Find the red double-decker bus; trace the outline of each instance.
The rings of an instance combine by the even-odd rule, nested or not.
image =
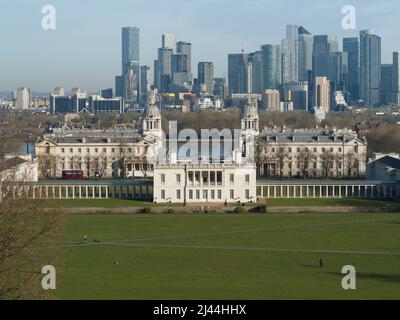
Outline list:
[[[82,170],[63,170],[62,173],[62,179],[73,180],[80,180],[84,179],[84,175]]]

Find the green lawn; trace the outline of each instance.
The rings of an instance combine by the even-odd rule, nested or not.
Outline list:
[[[375,206],[392,206],[400,209],[400,202],[391,202],[387,200],[354,199],[353,198],[343,199],[308,198],[298,199],[288,198],[290,199],[269,199],[265,202],[260,202],[259,204],[266,204],[269,206],[358,206],[362,207]],[[166,205],[160,204],[152,204],[151,202],[147,202],[125,199],[57,199],[55,200],[51,199],[40,201],[44,206],[51,207],[101,207],[106,208],[129,207],[136,207],[157,206],[161,207]],[[179,204],[173,204],[167,206],[182,206]],[[236,206],[236,204],[231,204],[231,206]]]
[[[390,206],[395,207],[400,209],[400,203],[396,202],[388,201],[387,199],[381,200],[377,199],[377,200],[366,199],[352,198],[325,199],[323,198],[298,198],[300,199],[292,198],[287,199],[281,198],[283,199],[269,199],[266,201],[267,205],[272,206],[353,206],[357,207],[382,206]]]
[[[125,199],[53,199],[48,200],[44,200],[42,205],[49,207],[101,207],[105,208],[124,207],[141,207],[146,206],[144,202],[140,201]],[[150,203],[146,203],[147,205]]]
[[[61,299],[290,299],[400,299],[400,214],[245,214],[235,215],[231,214],[143,215],[68,215],[66,226],[58,248],[65,258],[58,272],[56,296]],[[357,290],[345,291],[341,288],[341,268],[345,265],[354,265],[357,271]],[[318,269],[318,263],[321,258],[326,262],[326,268]],[[87,235],[89,240],[81,245],[83,235]],[[93,236],[102,242],[96,244],[92,243]]]

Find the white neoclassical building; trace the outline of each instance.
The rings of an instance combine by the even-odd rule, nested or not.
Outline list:
[[[142,124],[142,132],[132,129],[87,130],[83,129],[64,129],[56,130],[51,134],[45,135],[43,139],[36,144],[36,153],[38,160],[39,178],[44,179],[62,177],[63,171],[74,170],[82,170],[85,178],[122,178],[147,177],[152,176],[152,166],[148,161],[147,156],[152,149],[158,150],[162,133],[160,111],[152,99],[141,120]]]
[[[241,152],[237,151],[232,161],[210,163],[189,161],[178,161],[173,154],[167,163],[159,163],[154,166],[154,202],[159,203],[238,203],[256,202],[256,175],[255,164],[242,162]]]

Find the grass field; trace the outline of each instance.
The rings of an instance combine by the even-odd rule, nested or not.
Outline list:
[[[231,214],[163,215],[68,215],[63,237],[57,245],[65,258],[58,272],[56,296],[61,299],[400,299],[400,214],[376,214],[251,214],[235,215]],[[341,287],[341,268],[345,265],[353,265],[357,271],[357,290],[344,291]],[[327,266],[322,269],[318,268],[319,259],[323,259]],[[102,242],[96,244],[92,242],[93,236]],[[83,235],[88,235],[88,242],[81,241]]]
[[[350,198],[338,199],[310,198],[303,198],[301,199],[270,199],[265,203],[269,206],[361,206],[365,207],[370,206],[383,206],[387,205],[398,208],[400,212],[400,202],[391,202],[387,200],[363,199]],[[166,206],[163,204],[153,204],[149,202],[145,202],[125,199],[58,199],[56,200],[45,200],[41,201],[44,206],[53,207],[102,207],[106,208],[125,207],[161,206]],[[177,204],[174,206],[182,206]],[[236,206],[236,204],[232,204],[232,206]]]

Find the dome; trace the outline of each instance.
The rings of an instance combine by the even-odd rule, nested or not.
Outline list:
[[[145,117],[148,118],[161,118],[161,116],[160,112],[158,108],[155,104],[151,104],[147,106]]]
[[[244,105],[242,117],[243,119],[248,118],[258,118],[258,112],[257,103],[257,99],[249,96],[247,99],[246,104]]]

